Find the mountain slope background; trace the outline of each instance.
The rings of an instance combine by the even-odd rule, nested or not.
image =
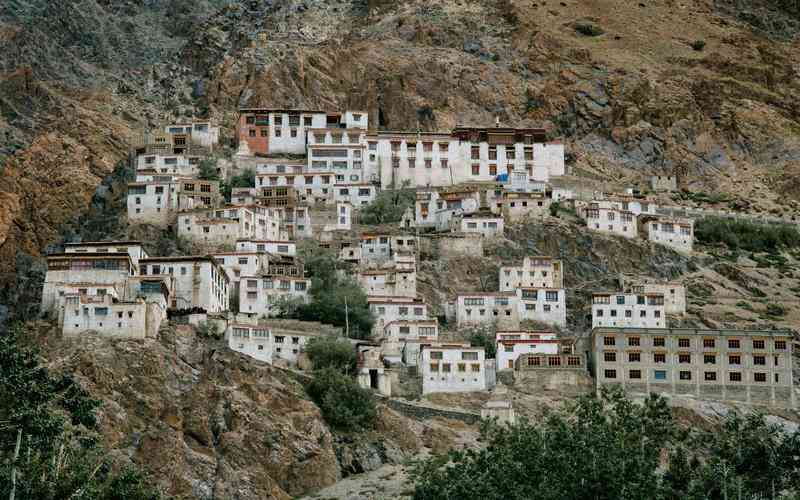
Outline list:
[[[625,185],[653,173],[678,171],[683,187],[706,192],[728,192],[753,211],[796,212],[800,195],[800,102],[796,97],[800,88],[800,6],[790,0],[758,2],[691,0],[565,2],[521,0],[468,1],[290,0],[205,1],[111,0],[65,0],[56,6],[43,0],[11,0],[0,5],[0,169],[0,270],[4,283],[13,279],[17,252],[38,255],[91,200],[96,187],[125,155],[130,137],[175,117],[210,116],[223,124],[230,139],[238,105],[368,108],[373,124],[386,129],[446,130],[457,124],[492,124],[496,118],[510,126],[540,125],[567,143],[572,171],[595,185]]]

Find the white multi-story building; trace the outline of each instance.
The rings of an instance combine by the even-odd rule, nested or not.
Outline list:
[[[80,337],[91,332],[107,337],[142,339],[156,336],[162,321],[166,319],[169,296],[168,281],[161,278],[148,279],[136,277],[128,281],[119,294],[116,288],[96,288],[88,293],[84,290],[66,294],[60,297],[59,323],[64,337]]]
[[[362,264],[383,262],[392,259],[397,252],[416,254],[418,246],[416,237],[411,235],[394,235],[374,233],[363,233],[360,239],[360,261]]]
[[[514,365],[519,356],[523,354],[559,354],[559,341],[556,335],[551,332],[521,331],[502,330],[496,332],[497,351],[496,349],[497,366],[497,370],[514,369]]]
[[[633,212],[621,210],[614,208],[604,208],[598,203],[590,203],[585,210],[585,214],[588,228],[599,232],[618,235],[628,238],[636,238],[638,233],[636,216]]]
[[[594,293],[592,304],[592,328],[603,327],[648,328],[666,328],[666,314],[663,294],[603,293]]]
[[[545,256],[536,256],[532,257],[525,257],[521,266],[504,266],[499,269],[499,290],[503,292],[512,291],[522,287],[531,288],[563,288],[563,269],[561,260]]]
[[[127,253],[130,257],[134,265],[135,269],[138,269],[139,260],[148,257],[146,252],[140,241],[113,241],[99,242],[86,242],[64,243],[64,253],[69,254],[95,253],[99,254],[108,253]]]
[[[329,113],[319,110],[297,110],[254,108],[241,109],[237,132],[239,147],[238,155],[267,154],[290,154],[305,155],[310,130],[334,128],[367,130],[368,126],[368,116],[366,112],[356,111],[346,111],[342,113]]]
[[[516,291],[519,306],[519,320],[531,320],[561,327],[566,327],[566,290],[562,288],[546,288],[520,287]]]
[[[178,211],[216,207],[220,203],[221,198],[217,181],[204,181],[191,178],[160,174],[151,176],[137,176],[144,181],[128,183],[127,210],[128,219],[134,223],[146,223],[158,225],[168,225],[173,222]]]
[[[263,252],[280,255],[291,256],[296,256],[296,242],[285,240],[267,240],[241,239],[236,242],[236,252]]]
[[[366,269],[358,272],[358,280],[368,296],[393,296],[416,297],[416,269],[379,268],[377,269]]]
[[[308,130],[307,161],[307,167],[309,171],[323,171],[333,173],[337,182],[359,183],[370,181],[364,177],[365,170],[364,165],[365,141],[366,131],[361,129],[321,128]]]
[[[347,183],[337,184],[333,190],[333,199],[335,203],[345,202],[349,203],[355,207],[360,207],[370,204],[376,197],[378,192],[377,187],[373,184],[363,182],[361,183]]]
[[[194,121],[170,124],[164,127],[164,132],[178,138],[185,136],[187,141],[202,147],[211,148],[219,143],[219,127],[214,125],[208,121]]]
[[[383,335],[384,339],[388,342],[404,342],[410,340],[416,340],[435,341],[438,337],[438,323],[436,319],[405,319],[393,321],[385,325]]]
[[[666,314],[675,315],[684,315],[686,312],[686,290],[684,285],[677,281],[664,282],[655,280],[637,278],[629,280],[623,277],[622,280],[622,286],[625,293],[650,296],[651,295],[663,295]]]
[[[267,253],[251,252],[224,252],[222,253],[215,253],[211,255],[224,270],[229,280],[229,292],[231,298],[236,297],[238,298],[240,290],[239,286],[242,276],[254,276],[262,273],[267,272],[269,261]]]
[[[170,297],[170,308],[175,309],[183,309],[198,308],[203,309],[208,313],[222,312],[229,310],[229,281],[225,271],[212,256],[184,256],[182,257],[153,257],[140,260],[140,267],[141,275],[152,276],[168,275],[174,279],[174,291]]]
[[[137,176],[140,173],[166,175],[164,174],[186,177],[194,177],[198,175],[199,171],[199,165],[203,158],[202,156],[194,155],[147,154],[136,157],[136,166]]]
[[[368,298],[368,304],[375,318],[375,324],[373,330],[374,335],[381,335],[386,325],[399,320],[421,320],[429,318],[427,305],[421,299],[409,297],[381,297],[375,296]]]
[[[258,324],[244,323],[230,323],[225,334],[230,349],[247,355],[265,363],[273,364],[280,361],[294,365],[302,354],[308,342],[313,339],[322,336],[320,332],[294,328],[273,321]]]
[[[455,305],[456,322],[459,327],[496,324],[508,327],[517,325],[519,321],[519,305],[517,296],[515,292],[476,292],[469,294],[460,294],[456,296]]]
[[[375,172],[383,188],[400,187],[407,182],[413,187],[454,185],[465,182],[486,182],[495,181],[499,175],[514,171],[525,171],[530,180],[546,182],[552,176],[564,175],[564,146],[556,143],[546,143],[544,129],[485,128],[455,128],[451,133],[382,132],[367,136],[367,166],[369,172]]]
[[[238,240],[245,239],[278,239],[280,232],[280,221],[270,216],[268,208],[255,206],[239,207],[232,206],[218,209],[181,212],[178,218],[178,235],[186,238],[196,243],[214,246],[220,246],[227,245],[233,248]]]
[[[552,200],[543,193],[529,192],[525,193],[521,192],[504,192],[502,196],[494,200],[494,204],[492,208],[492,212],[503,216],[507,221],[512,222],[531,217],[544,217],[549,215],[549,211]]]
[[[229,323],[225,335],[230,349],[249,356],[257,360],[270,364],[273,362],[273,339],[267,326],[263,325],[255,325],[243,323]]]
[[[273,315],[278,301],[288,299],[300,300],[306,304],[309,300],[308,293],[311,287],[311,280],[300,275],[278,275],[268,274],[259,276],[243,276],[240,281],[239,294],[239,312],[251,316],[264,316],[269,317]]]
[[[465,233],[475,233],[480,234],[485,237],[492,237],[504,234],[504,221],[503,217],[489,213],[477,212],[476,213],[464,214],[456,218],[456,220],[460,219],[458,226],[460,232]]]
[[[69,293],[77,293],[87,295],[90,289],[99,295],[103,293],[111,293],[112,289],[121,290],[128,278],[136,274],[137,268],[127,250],[118,252],[103,251],[97,252],[81,251],[82,249],[71,248],[69,253],[53,254],[47,256],[47,269],[42,291],[41,311],[50,314],[56,313],[63,297]]]
[[[693,223],[691,219],[668,217],[658,217],[656,218],[645,218],[642,222],[646,229],[647,237],[649,241],[663,245],[683,253],[691,253],[693,249],[693,242],[694,238]]]
[[[422,345],[420,353],[420,365],[423,388],[423,394],[443,392],[447,393],[483,391],[487,389],[487,378],[484,347],[472,347],[468,344],[434,344],[432,345]]]

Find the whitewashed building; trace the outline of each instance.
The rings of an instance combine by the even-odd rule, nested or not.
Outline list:
[[[519,319],[519,304],[517,294],[513,292],[477,292],[468,294],[457,294],[455,302],[456,323],[459,327],[497,324],[509,327],[518,325]]]
[[[666,316],[664,296],[660,294],[594,293],[592,303],[592,328],[603,327],[648,328],[666,328]]]
[[[137,175],[141,172],[152,174],[166,174],[187,177],[193,177],[198,175],[199,171],[199,165],[204,157],[197,155],[176,155],[151,154],[147,155],[141,155],[136,157],[136,167]]]
[[[686,291],[685,287],[681,282],[675,281],[661,281],[650,279],[643,279],[639,278],[629,279],[623,277],[621,281],[623,289],[626,294],[648,295],[663,295],[664,299],[665,312],[669,315],[684,315],[686,312]]]
[[[236,242],[236,252],[263,252],[280,255],[291,256],[296,256],[296,242],[287,240],[268,240],[242,239]]]
[[[457,218],[459,231],[463,233],[473,233],[480,234],[485,237],[492,237],[504,234],[504,217],[489,213],[477,212],[476,213],[464,214]]]
[[[559,341],[556,335],[551,332],[523,331],[511,330],[502,330],[496,332],[496,338],[497,348],[496,352],[497,366],[498,370],[514,369],[515,362],[521,354],[559,354]]]
[[[547,288],[521,287],[516,290],[518,302],[520,320],[531,320],[561,327],[566,327],[566,290],[562,288]]]
[[[229,310],[229,281],[225,271],[211,256],[184,256],[182,257],[153,257],[140,260],[140,270],[142,276],[155,276],[168,275],[174,279],[174,290],[170,298],[170,308],[179,309],[202,308],[208,313],[223,312]]]
[[[186,238],[196,243],[211,246],[227,246],[234,248],[238,240],[248,239],[259,240],[279,239],[281,222],[270,216],[267,208],[255,206],[240,207],[232,206],[218,209],[181,212],[178,217],[178,235]]]
[[[547,143],[543,129],[486,128],[473,128],[459,127],[448,133],[381,132],[367,136],[367,165],[370,172],[375,172],[383,188],[401,187],[406,182],[412,187],[439,186],[449,186],[467,182],[494,182],[499,175],[521,170],[527,172],[529,180],[547,182],[551,176],[564,175],[564,146],[556,143]]]
[[[499,291],[504,292],[513,291],[520,287],[531,288],[563,288],[563,268],[561,260],[546,256],[535,256],[531,257],[525,257],[521,266],[501,266],[499,273]]]
[[[691,253],[693,249],[694,233],[693,227],[694,223],[693,220],[685,218],[663,217],[643,218],[642,223],[645,227],[647,238],[651,242],[663,245],[683,253]]]
[[[239,292],[239,312],[248,316],[269,317],[273,315],[278,301],[289,299],[299,300],[305,303],[309,301],[308,293],[311,287],[311,280],[301,275],[272,275],[268,274],[259,276],[243,276],[240,281]]]
[[[636,216],[633,212],[621,210],[616,208],[605,208],[597,203],[590,203],[585,210],[585,215],[588,228],[602,233],[613,234],[629,238],[636,238],[638,234]]]
[[[529,192],[525,193],[521,192],[504,192],[501,197],[494,200],[491,212],[501,215],[509,222],[513,222],[532,217],[541,218],[549,215],[550,206],[553,201],[543,193]]]
[[[428,319],[428,308],[424,301],[419,298],[390,296],[382,297],[374,296],[368,298],[368,304],[375,318],[375,324],[373,330],[373,335],[381,335],[386,325],[399,320],[417,320]]]
[[[230,349],[249,356],[259,361],[272,364],[273,360],[273,339],[267,326],[263,325],[230,322],[225,334]]]
[[[423,345],[420,352],[420,367],[423,389],[423,394],[440,393],[474,392],[488,390],[484,347],[472,347],[468,344],[455,344],[441,344]]]

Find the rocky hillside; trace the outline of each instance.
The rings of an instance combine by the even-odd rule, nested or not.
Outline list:
[[[727,192],[752,204],[752,210],[796,211],[800,194],[796,179],[800,169],[800,110],[796,97],[800,83],[797,2],[727,2],[722,0],[561,2],[532,0],[454,1],[313,0],[165,1],[65,0],[57,9],[44,0],[11,0],[0,5],[0,169],[0,270],[4,281],[13,275],[16,252],[37,253],[59,236],[63,224],[88,204],[95,187],[123,157],[131,135],[175,116],[210,115],[230,128],[238,105],[357,107],[369,109],[372,122],[383,128],[446,129],[456,124],[490,124],[497,117],[508,125],[541,125],[568,143],[570,165],[578,176],[623,184],[655,172],[679,171],[684,186],[704,192]]]
[[[329,486],[351,474],[375,470],[385,464],[397,464],[427,447],[443,451],[454,444],[450,431],[439,425],[414,422],[380,405],[375,430],[354,435],[332,434],[315,404],[308,398],[297,376],[228,350],[222,341],[197,335],[191,326],[168,326],[161,329],[158,337],[144,342],[86,338],[80,342],[63,340],[50,324],[39,322],[26,325],[31,341],[39,345],[51,371],[69,373],[94,397],[102,401],[97,418],[105,443],[120,464],[132,462],[148,473],[158,488],[173,498],[289,499]]]

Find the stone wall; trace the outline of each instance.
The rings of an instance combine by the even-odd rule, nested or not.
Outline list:
[[[574,395],[591,393],[594,389],[594,383],[592,378],[586,370],[541,368],[513,372],[513,385],[517,387],[524,387],[526,392],[553,391]],[[507,371],[503,378],[508,378],[507,373],[512,373]]]

